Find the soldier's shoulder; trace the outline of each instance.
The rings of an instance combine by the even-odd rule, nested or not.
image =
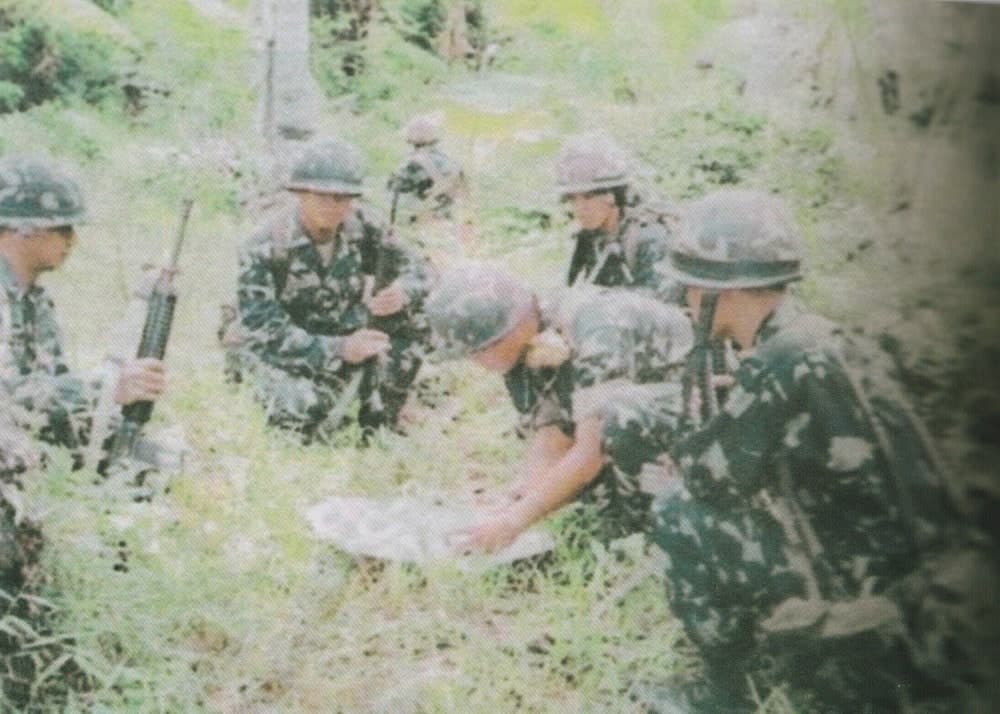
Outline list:
[[[829,356],[840,353],[843,343],[843,331],[839,325],[831,320],[806,309],[792,300],[789,304],[782,306],[772,320],[769,334],[758,347],[757,356],[762,361],[777,364],[790,364],[807,359],[814,359],[818,356]]]
[[[244,250],[256,253],[270,253],[274,245],[282,242],[287,243],[291,240],[294,229],[294,205],[282,205],[271,210],[263,217],[243,243]]]

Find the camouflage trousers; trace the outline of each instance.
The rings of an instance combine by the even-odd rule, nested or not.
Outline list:
[[[724,700],[737,707],[749,705],[748,678],[761,693],[786,683],[809,700],[809,709],[824,712],[898,712],[915,702],[930,702],[938,695],[917,672],[906,648],[905,623],[896,604],[887,597],[873,596],[836,603],[806,598],[804,582],[786,561],[781,528],[776,522],[755,519],[748,511],[718,508],[694,498],[682,487],[654,504],[656,523],[652,537],[666,555],[666,578],[671,608],[705,661],[707,682],[714,704]],[[939,711],[931,705],[916,711]]]
[[[652,498],[663,483],[655,463],[658,456],[668,451],[676,438],[680,414],[680,389],[677,385],[666,383],[636,385],[628,382],[614,382],[586,389],[573,404],[579,419],[596,416],[602,421],[601,446],[605,459],[605,467],[580,495],[580,503],[593,505],[596,515],[593,529],[601,540],[605,541],[652,529]]]
[[[272,365],[248,350],[242,350],[234,356],[240,372],[248,377],[255,397],[263,406],[269,424],[301,433],[306,441],[324,437],[349,423],[353,404],[358,403],[357,422],[365,431],[384,426],[394,429],[422,362],[420,346],[412,340],[391,337],[388,357],[382,365],[348,365],[334,373],[313,379],[293,374]]]

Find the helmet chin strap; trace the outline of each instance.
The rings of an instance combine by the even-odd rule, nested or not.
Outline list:
[[[712,329],[719,299],[719,290],[702,290],[699,306],[699,312],[695,332],[694,346],[688,358],[682,384],[683,399],[686,416],[694,427],[700,426],[717,414],[719,410],[718,400],[713,384],[714,367]]]

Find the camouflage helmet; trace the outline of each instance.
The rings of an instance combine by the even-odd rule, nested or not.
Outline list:
[[[682,285],[714,289],[756,288],[782,285],[802,278],[802,240],[793,220],[783,202],[768,193],[745,190],[723,190],[707,195],[689,206],[671,251],[667,273]]]
[[[310,143],[304,150],[292,169],[286,188],[293,191],[309,191],[318,193],[360,196],[365,175],[365,164],[360,154],[352,145],[335,138],[325,138]]]
[[[433,144],[440,140],[441,126],[441,116],[434,114],[414,116],[406,125],[404,131],[405,140],[410,144],[417,145]]]
[[[0,162],[0,227],[16,229],[41,229],[72,225],[83,222],[85,211],[83,196],[76,182],[50,164],[35,158],[12,158]]]
[[[564,142],[556,162],[556,187],[562,199],[572,194],[614,189],[627,186],[630,180],[628,160],[621,148],[607,135],[595,132],[572,136]]]
[[[535,293],[496,264],[475,262],[447,271],[427,299],[426,312],[433,334],[433,343],[438,356],[445,359],[461,357],[490,347],[510,332],[537,303]]]

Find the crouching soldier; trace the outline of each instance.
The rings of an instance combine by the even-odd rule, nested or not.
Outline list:
[[[103,388],[100,380],[81,377],[67,366],[53,303],[38,280],[43,275],[62,266],[76,242],[75,226],[84,219],[83,197],[74,180],[44,162],[31,159],[11,159],[0,162],[0,391],[18,407],[20,425],[41,441],[71,449],[77,467],[82,464],[95,409]],[[113,401],[120,405],[157,399],[165,389],[164,367],[160,359],[126,359],[108,379],[115,379],[112,389]],[[150,448],[151,462],[157,462],[156,448]]]
[[[256,396],[264,405],[269,423],[300,432],[306,441],[324,437],[344,424],[348,406],[359,401],[358,423],[366,432],[383,425],[394,427],[421,363],[422,305],[429,278],[423,264],[390,237],[368,207],[359,203],[364,175],[362,160],[354,148],[337,139],[324,139],[309,145],[294,167],[286,187],[295,197],[295,203],[261,228],[242,246],[238,284],[239,337],[226,339],[252,384]]]
[[[460,165],[440,148],[441,129],[439,117],[432,115],[420,115],[411,119],[404,129],[405,140],[412,146],[412,151],[393,173],[388,182],[388,188],[394,197],[394,201],[404,197],[410,199],[407,204],[407,222],[419,222],[424,215],[447,220],[453,220],[456,203],[463,198],[466,190],[465,176]]]
[[[680,289],[657,269],[669,250],[678,216],[675,208],[643,199],[634,189],[629,159],[621,148],[609,137],[601,133],[593,132],[572,136],[564,142],[556,162],[556,187],[560,200],[568,205],[578,228],[573,235],[573,251],[567,275],[568,286],[583,283],[639,289],[673,303],[681,301]]]
[[[595,504],[600,515],[595,534],[605,541],[647,528],[651,495],[640,490],[635,471],[618,469],[607,457],[607,442],[622,438],[603,418],[604,399],[634,383],[670,381],[692,344],[692,327],[680,309],[628,291],[603,291],[595,288],[570,290],[550,306],[540,307],[534,292],[497,266],[475,263],[447,275],[428,300],[428,314],[436,347],[446,356],[466,356],[488,370],[502,375],[520,419],[520,434],[530,440],[524,464],[510,492],[510,503],[466,533],[462,547],[490,551],[503,547],[537,520],[575,498]],[[679,412],[680,396],[675,388],[673,402]]]
[[[828,320],[806,311],[785,289],[802,276],[801,238],[783,206],[771,195],[746,191],[724,191],[695,202],[669,259],[673,275],[684,286],[696,321],[706,309],[713,339],[731,339],[744,354],[721,410],[676,445],[670,453],[681,480],[672,494],[657,501],[654,538],[666,554],[670,604],[706,661],[706,682],[664,696],[657,711],[742,712],[750,708],[748,678],[760,692],[783,682],[812,693],[821,711],[894,712],[939,696],[941,681],[918,673],[906,644],[920,639],[910,627],[920,608],[907,593],[926,558],[952,539],[957,519],[947,484],[921,428],[894,390],[879,357]],[[952,641],[939,622],[930,621],[937,643]]]

